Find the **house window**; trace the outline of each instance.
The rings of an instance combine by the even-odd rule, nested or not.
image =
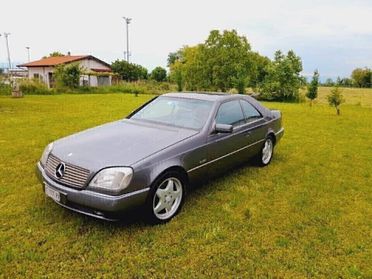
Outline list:
[[[34,73],[33,76],[34,79],[40,79],[40,74],[38,73]]]

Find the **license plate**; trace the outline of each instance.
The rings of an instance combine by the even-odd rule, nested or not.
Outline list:
[[[47,185],[45,185],[45,194],[49,197],[53,199],[55,201],[60,202],[60,193],[57,191],[51,188]]]

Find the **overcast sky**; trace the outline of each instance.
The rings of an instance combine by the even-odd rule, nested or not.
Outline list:
[[[227,1],[199,0],[162,0],[154,1],[134,0],[130,1],[122,0],[51,0],[47,1],[37,0],[3,0],[0,6],[0,32],[10,32],[10,47],[12,60],[18,62],[27,62],[26,46],[31,46],[31,60],[36,60],[53,51],[70,52],[74,54],[91,54],[108,62],[122,58],[125,45],[125,27],[122,15],[133,18],[130,28],[130,43],[132,54],[131,60],[151,69],[158,65],[165,66],[168,53],[176,50],[185,45],[193,45],[204,41],[212,29],[236,29],[238,33],[247,37],[253,49],[271,58],[275,50],[280,49],[284,51],[292,49],[302,57],[305,75],[310,74],[317,67],[323,77],[349,76],[354,67],[372,67],[372,0],[367,0],[279,1],[264,1],[231,0]],[[4,36],[0,36],[0,62],[6,62],[6,52]]]

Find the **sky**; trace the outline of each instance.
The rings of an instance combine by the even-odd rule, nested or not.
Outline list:
[[[272,58],[275,51],[279,49],[285,51],[292,49],[302,58],[305,76],[310,76],[314,70],[318,69],[322,78],[329,77],[333,78],[350,76],[351,71],[357,67],[372,67],[372,0],[325,0],[321,1],[263,0],[258,1],[240,0],[221,1],[217,0],[160,0],[154,1],[134,0],[130,1],[124,0],[32,0],[2,0],[0,6],[0,33],[10,32],[9,40],[11,60],[16,63],[27,62],[27,53],[26,46],[30,47],[31,60],[36,60],[54,51],[66,53],[70,51],[72,55],[91,54],[109,63],[117,59],[123,59],[126,42],[125,26],[123,16],[133,18],[129,28],[131,62],[141,64],[150,70],[157,66],[165,67],[168,54],[186,45],[194,45],[204,41],[212,29],[236,29],[239,34],[247,37],[253,50]],[[6,62],[7,57],[4,36],[0,36],[0,64]]]

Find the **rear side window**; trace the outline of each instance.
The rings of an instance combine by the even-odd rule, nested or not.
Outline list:
[[[217,124],[227,124],[235,126],[241,124],[245,122],[244,116],[240,105],[238,100],[234,101],[231,101],[223,103],[220,107],[217,114],[216,121]]]
[[[244,114],[247,121],[248,122],[249,122],[262,117],[262,115],[258,112],[256,108],[252,106],[249,102],[242,100],[239,102],[241,103]]]

